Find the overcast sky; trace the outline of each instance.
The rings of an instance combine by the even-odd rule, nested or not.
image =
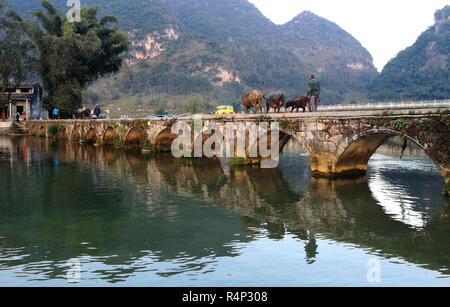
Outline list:
[[[370,52],[374,59],[374,65],[380,71],[389,60],[396,56],[398,52],[413,44],[421,33],[434,24],[434,11],[443,8],[446,4],[450,4],[450,0],[249,0],[267,17],[277,24],[283,24],[289,21],[304,10],[308,10],[337,24],[354,37]]]

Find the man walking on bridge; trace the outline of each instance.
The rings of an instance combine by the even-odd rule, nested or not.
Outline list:
[[[321,89],[320,86],[320,82],[316,79],[314,74],[310,75],[310,80],[308,84],[307,95],[309,99],[310,109],[311,112],[317,112],[317,107],[320,100],[320,93]]]
[[[101,110],[98,104],[97,104],[94,110],[94,119],[99,119],[101,112]]]

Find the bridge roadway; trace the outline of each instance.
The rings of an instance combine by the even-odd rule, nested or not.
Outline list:
[[[302,112],[304,111],[290,113],[290,111],[277,113],[252,113],[248,114],[242,113],[238,113],[226,115],[202,114],[202,118],[205,120],[231,120],[254,120],[262,116],[264,116],[274,120],[293,119],[305,120],[308,119],[343,119],[347,118],[351,119],[356,118],[375,118],[383,116],[396,117],[419,117],[432,114],[446,114],[450,113],[450,102],[449,107],[436,109],[436,108],[413,109],[371,110],[331,110],[323,109],[316,112]],[[196,118],[192,115],[177,117],[175,119],[184,120],[193,120]],[[167,118],[154,118],[150,121],[162,121],[167,120]]]

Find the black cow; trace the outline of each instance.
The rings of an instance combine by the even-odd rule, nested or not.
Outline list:
[[[79,110],[75,111],[73,115],[74,115],[75,119],[90,119],[91,117],[91,110],[86,108],[81,108],[83,109],[77,109]]]
[[[270,108],[272,108],[278,112],[276,113],[279,113],[281,108],[285,106],[285,97],[283,93],[281,92],[276,92],[268,95],[268,97],[267,98],[264,94],[263,98],[266,100],[266,106],[267,108],[266,113],[268,113]]]
[[[301,97],[297,97],[290,100],[286,103],[286,108],[288,108],[292,107],[291,114],[294,110],[296,108],[298,113],[301,107],[305,113],[306,111],[307,106],[310,111],[312,111],[311,110],[308,97],[307,96],[303,96]]]

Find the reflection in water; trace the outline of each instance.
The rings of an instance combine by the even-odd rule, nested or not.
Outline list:
[[[427,225],[439,207],[432,204],[434,200],[429,198],[429,190],[434,186],[444,186],[444,179],[439,179],[440,173],[437,167],[431,167],[429,159],[425,157],[408,157],[399,162],[395,157],[376,154],[371,161],[370,180],[369,185],[374,197],[391,217],[415,228],[421,228]],[[415,171],[411,175],[411,170]]]
[[[367,179],[333,181],[311,178],[307,158],[292,150],[282,156],[279,169],[269,169],[232,167],[225,161],[202,159],[175,160],[169,155],[145,156],[135,152],[118,152],[114,148],[85,146],[67,143],[56,143],[36,138],[0,138],[0,185],[2,189],[0,201],[0,284],[4,281],[22,284],[47,281],[53,284],[65,284],[68,259],[77,258],[82,262],[83,281],[154,285],[223,285],[231,282],[235,285],[267,284],[273,286],[311,284],[361,284],[366,282],[366,260],[369,255],[410,263],[391,282],[410,281],[418,273],[409,267],[431,269],[441,278],[449,275],[449,208],[440,192],[440,173],[429,172],[430,162],[417,158],[395,163],[392,157],[377,155],[372,159]],[[388,272],[396,272],[400,267],[386,264]],[[329,280],[333,270],[335,280]],[[447,282],[446,278],[432,280]],[[336,266],[336,261],[344,262]]]

